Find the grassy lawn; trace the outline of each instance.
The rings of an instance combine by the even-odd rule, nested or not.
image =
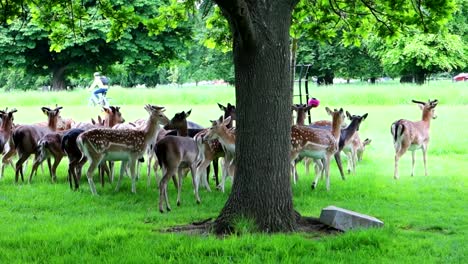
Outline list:
[[[315,96],[321,100],[321,107],[312,111],[313,119],[328,119],[324,107],[342,107],[354,114],[369,113],[369,117],[361,124],[361,138],[371,138],[372,142],[364,154],[364,160],[357,165],[356,175],[348,175],[346,181],[341,180],[334,161],[331,167],[331,190],[327,193],[323,180],[313,192],[310,187],[314,175],[305,175],[303,166],[299,167],[299,182],[293,188],[295,208],[304,215],[318,216],[323,206],[334,205],[374,216],[385,222],[384,228],[348,232],[338,236],[319,237],[315,234],[289,234],[267,235],[246,233],[221,239],[211,236],[196,236],[159,232],[166,228],[216,216],[226,201],[232,184],[228,180],[226,193],[201,191],[202,204],[196,205],[189,179],[184,181],[181,207],[176,206],[176,189],[169,183],[169,194],[173,211],[167,214],[160,214],[157,209],[158,195],[154,181],[150,189],[146,185],[146,174],[138,183],[136,196],[130,193],[130,180],[125,178],[120,192],[116,193],[111,185],[97,186],[98,197],[91,196],[86,180],[82,179],[80,192],[70,191],[66,179],[66,160],[59,167],[57,184],[51,184],[46,168],[44,174],[39,171],[32,184],[14,184],[13,170],[7,167],[5,177],[0,180],[0,263],[44,263],[95,262],[116,263],[169,262],[186,263],[215,262],[270,263],[274,262],[303,263],[307,261],[333,263],[468,263],[468,193],[467,188],[468,148],[468,85],[464,83],[448,83],[431,83],[422,87],[393,85],[339,85],[323,88],[312,87]],[[142,105],[149,103],[166,106],[168,117],[179,111],[193,109],[190,119],[203,125],[222,114],[215,103],[235,102],[233,87],[219,87],[135,89],[112,89],[108,95],[119,105],[126,121],[147,116]],[[437,108],[438,119],[432,121],[428,158],[429,176],[425,178],[421,152],[417,152],[415,176],[410,178],[411,154],[405,154],[400,162],[400,181],[393,180],[393,147],[390,131],[391,123],[400,118],[419,120],[422,112],[410,99],[424,100],[437,98],[440,102]],[[44,93],[35,92],[2,94],[2,107],[16,107],[15,123],[42,122],[45,118],[38,107],[58,104],[64,106],[62,116],[84,121],[99,114],[99,109],[85,106],[89,94],[83,91]]]

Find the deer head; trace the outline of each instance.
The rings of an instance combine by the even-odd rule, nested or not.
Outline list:
[[[291,111],[295,111],[297,112],[296,123],[298,125],[304,125],[304,121],[306,117],[306,112],[308,112],[313,106],[314,105],[300,104],[293,104],[291,109],[293,110]]]
[[[14,113],[18,111],[15,108],[9,111],[8,112],[8,108],[7,108],[3,111],[4,110],[0,110],[0,114],[1,124],[3,130],[10,129],[12,128],[14,119],[13,114]]]
[[[41,109],[46,116],[48,116],[48,126],[53,130],[55,130],[57,126],[58,121],[60,116],[60,111],[63,107],[59,106],[61,107],[57,107],[54,109],[53,110],[47,107],[41,107]]]
[[[232,104],[228,103],[227,106],[224,106],[219,103],[218,104],[219,108],[224,112],[223,117],[223,119],[225,119],[230,116],[231,117],[231,121],[237,120],[236,112],[236,108],[235,105],[230,105]],[[232,127],[232,123],[229,123],[228,126],[229,128]]]
[[[176,113],[173,118],[169,121],[169,123],[164,126],[164,129],[168,130],[175,129],[183,129],[187,130],[187,119],[190,115],[191,114],[191,110],[187,111],[188,112],[183,111],[179,113]]]
[[[204,136],[204,141],[214,140],[215,139],[219,139],[221,134],[225,133],[228,129],[227,126],[231,121],[231,117],[229,117],[220,122],[219,121],[211,120],[212,125],[213,126],[209,128],[207,132]]]
[[[361,122],[365,120],[367,118],[368,114],[368,113],[365,114],[361,116],[357,115],[352,115],[347,111],[346,110],[346,115],[351,122],[350,126],[355,122],[354,124],[357,126],[356,129],[356,131],[359,131],[359,129]]]
[[[423,112],[423,120],[436,119],[437,117],[437,115],[435,113],[435,107],[437,106],[438,102],[438,100],[436,99],[431,101],[430,98],[427,103],[421,101],[413,100],[412,101],[413,103],[417,103],[420,108]]]

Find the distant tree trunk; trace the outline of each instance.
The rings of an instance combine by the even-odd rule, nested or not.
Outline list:
[[[414,79],[415,83],[420,85],[424,84],[426,77],[426,75],[424,71],[422,69],[421,71],[417,71],[414,75]]]
[[[263,1],[251,0],[240,0],[226,1],[216,0],[224,15],[228,19],[233,36],[233,53],[235,69],[237,126],[236,153],[237,170],[231,193],[223,209],[215,222],[215,232],[220,233],[231,232],[236,220],[243,217],[253,220],[261,232],[291,231],[296,228],[295,213],[293,209],[289,159],[291,122],[291,104],[292,100],[289,40],[289,32],[292,10],[297,1],[291,0]]]
[[[325,73],[324,79],[325,83],[325,85],[332,85],[333,83],[334,75],[333,71],[329,70],[328,69]]]
[[[66,66],[58,66],[53,70],[53,74],[51,90],[65,90],[66,88],[66,83],[65,76],[64,71],[65,73]]]
[[[376,82],[376,77],[371,77],[370,79],[370,83],[373,84],[377,83]]]

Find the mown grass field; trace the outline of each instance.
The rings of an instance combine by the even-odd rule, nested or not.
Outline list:
[[[321,181],[317,190],[310,190],[313,175],[304,175],[304,168],[300,167],[300,180],[293,188],[295,206],[303,215],[318,216],[323,206],[334,205],[374,216],[384,221],[386,225],[381,229],[354,231],[335,236],[321,237],[316,234],[285,234],[269,235],[245,233],[220,239],[213,236],[196,236],[159,232],[166,228],[216,216],[226,201],[232,183],[228,180],[226,193],[201,191],[202,204],[196,205],[189,180],[184,181],[181,208],[175,205],[176,193],[173,184],[168,185],[173,212],[161,215],[157,209],[158,196],[155,183],[147,189],[145,175],[138,183],[136,196],[130,193],[130,179],[125,178],[120,192],[116,193],[111,185],[97,187],[98,197],[91,196],[87,183],[83,178],[79,192],[71,191],[66,182],[66,160],[61,163],[58,183],[51,185],[46,168],[44,175],[40,171],[32,184],[14,184],[13,170],[7,167],[5,177],[0,180],[0,263],[97,263],[158,263],[165,262],[188,263],[218,263],[222,262],[269,263],[468,263],[468,162],[468,134],[467,130],[468,110],[468,83],[435,82],[421,87],[395,84],[370,86],[366,85],[336,85],[332,87],[312,87],[313,95],[321,100],[320,108],[312,110],[313,119],[327,118],[324,107],[342,107],[354,114],[370,113],[359,130],[363,138],[369,137],[373,140],[355,174],[342,181],[333,162],[331,172],[331,189],[328,193]],[[135,89],[112,89],[109,93],[128,121],[147,116],[142,105],[149,103],[167,106],[167,116],[172,116],[175,112],[192,109],[191,119],[204,125],[221,114],[215,102],[225,103],[234,101],[233,87],[219,87]],[[438,118],[431,123],[431,139],[428,157],[429,176],[425,178],[421,152],[417,153],[415,176],[410,178],[411,155],[407,154],[400,161],[400,181],[393,180],[393,148],[389,125],[398,118],[417,120],[421,115],[420,109],[409,101],[413,99],[424,100],[438,98]],[[0,107],[16,107],[15,123],[27,123],[45,120],[38,107],[58,104],[64,106],[62,116],[84,121],[96,116],[100,109],[85,106],[88,93],[81,91],[53,93],[3,93]]]

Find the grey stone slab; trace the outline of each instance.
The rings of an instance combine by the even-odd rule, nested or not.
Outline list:
[[[383,227],[384,223],[380,220],[374,217],[362,214],[349,210],[341,208],[334,206],[329,206],[322,209],[320,217],[320,221],[339,230],[346,231],[353,229],[363,229],[375,227]]]

